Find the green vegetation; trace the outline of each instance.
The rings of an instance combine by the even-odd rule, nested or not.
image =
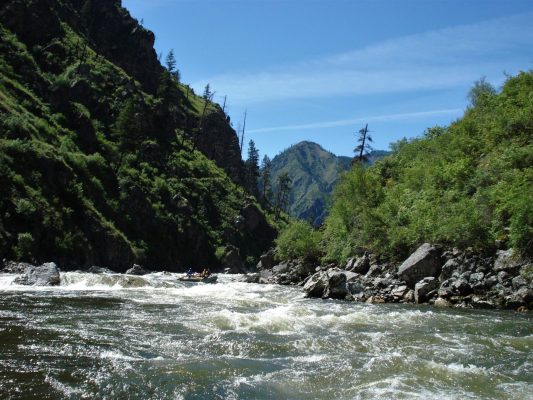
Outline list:
[[[349,157],[336,156],[315,143],[304,141],[292,146],[275,157],[270,164],[271,171],[268,177],[273,186],[273,193],[277,193],[279,179],[282,174],[287,173],[292,182],[288,200],[288,212],[295,217],[308,221],[315,226],[321,225],[327,215],[328,199],[340,176],[341,172],[347,171],[350,167],[351,161]],[[373,151],[367,156],[370,164],[388,153],[383,151]]]
[[[356,248],[361,248],[390,257],[402,258],[424,241],[484,251],[492,250],[496,240],[502,241],[524,253],[532,253],[533,232],[533,73],[526,72],[509,79],[499,95],[483,81],[476,83],[470,95],[473,104],[465,113],[464,117],[446,128],[437,127],[428,129],[423,138],[395,143],[393,154],[367,169],[356,166],[343,177],[334,194],[330,215],[325,224],[324,235],[326,258],[341,261],[353,254]]]
[[[155,268],[181,269],[190,266],[218,263],[216,250],[231,244],[238,247],[242,259],[255,260],[272,242],[274,232],[264,219],[254,224],[254,228],[237,227],[235,223],[246,206],[260,207],[237,183],[244,174],[236,137],[219,106],[197,96],[180,81],[173,51],[167,58],[168,69],[162,68],[152,47],[153,37],[114,2],[96,2],[72,0],[53,2],[10,0],[0,6],[0,166],[0,258],[42,261],[54,260],[64,267],[103,265],[118,269],[128,268],[136,261]]]
[[[321,236],[319,232],[314,230],[312,226],[305,222],[300,220],[294,220],[287,225],[276,240],[278,255],[281,259],[293,259],[300,258],[309,261],[317,260],[321,254],[320,245]]]

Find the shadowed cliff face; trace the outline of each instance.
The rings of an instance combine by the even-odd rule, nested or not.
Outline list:
[[[0,185],[5,188],[0,195],[0,257],[41,261],[54,259],[63,266],[80,267],[98,264],[124,270],[134,262],[142,262],[152,267],[179,270],[189,266],[219,263],[214,252],[229,245],[237,246],[243,259],[256,257],[271,244],[275,233],[259,209],[261,233],[235,223],[250,204],[239,185],[244,172],[237,137],[219,106],[215,104],[204,105],[204,100],[178,82],[160,65],[153,47],[154,34],[139,25],[121,5],[121,1],[101,0],[7,0],[0,4],[0,124]]]

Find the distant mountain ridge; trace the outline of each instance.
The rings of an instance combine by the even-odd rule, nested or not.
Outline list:
[[[306,220],[317,226],[322,223],[327,213],[328,199],[342,172],[349,170],[352,158],[344,156],[337,156],[316,143],[308,141],[302,141],[281,152],[272,161],[272,181],[275,185],[280,174],[287,172],[292,181],[291,191],[289,197],[289,213],[298,218]],[[375,151],[370,154],[370,163],[387,155],[388,151]]]

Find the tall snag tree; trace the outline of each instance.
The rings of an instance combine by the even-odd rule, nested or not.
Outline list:
[[[366,124],[365,128],[359,130],[358,135],[357,145],[354,149],[355,156],[352,161],[352,164],[358,163],[362,163],[368,161],[368,157],[369,153],[373,150],[372,146],[370,145],[373,141],[369,133],[368,128],[368,124]]]

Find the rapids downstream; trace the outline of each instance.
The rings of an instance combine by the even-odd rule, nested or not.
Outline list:
[[[176,274],[156,273],[141,277],[67,272],[61,274],[61,285],[57,287],[26,287],[12,284],[17,275],[0,275],[0,398],[5,399],[375,399],[533,399],[533,326],[531,315],[504,311],[473,311],[405,305],[374,305],[328,300],[305,299],[300,288],[239,282],[239,276],[220,276],[217,284],[178,282]]]

